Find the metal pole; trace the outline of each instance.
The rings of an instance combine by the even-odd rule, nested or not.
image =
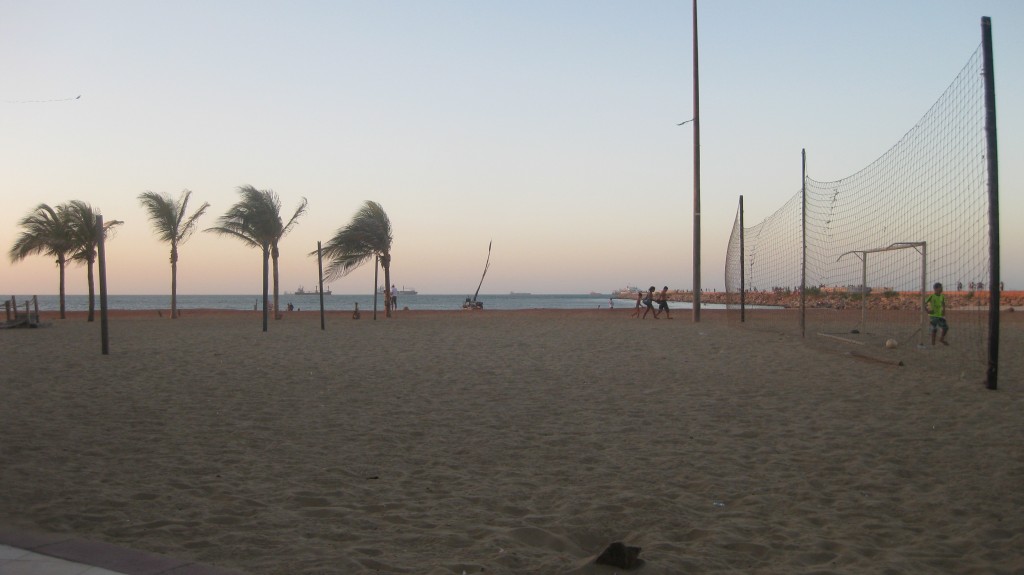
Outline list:
[[[928,317],[927,304],[925,303],[928,291],[927,286],[927,243],[923,241],[921,245],[922,263],[921,290],[921,311],[919,335],[919,345],[923,346],[925,342],[925,333],[927,329],[928,321]]]
[[[109,338],[108,317],[107,296],[104,230],[103,219],[102,215],[96,215],[95,220],[95,229],[97,248],[97,256],[99,280],[100,302],[101,346],[103,355],[109,355]]]
[[[693,0],[692,4],[693,16],[693,95],[694,117],[693,125],[694,133],[694,164],[693,221],[693,322],[700,322],[701,292],[701,264],[700,260],[701,248],[701,235],[700,218],[701,214],[700,199],[700,130],[699,101],[698,35],[697,12],[697,0]]]
[[[322,249],[321,242],[317,241],[318,272],[319,294],[321,329],[325,331],[324,291],[322,261]]]
[[[806,317],[806,249],[807,245],[806,236],[806,150],[802,148],[802,175],[801,188],[802,192],[801,207],[801,226],[802,242],[801,265],[800,327],[801,337],[805,337]]]
[[[745,255],[744,232],[744,212],[743,195],[739,196],[739,216],[740,238],[740,296],[741,318],[741,323],[745,322]]]
[[[867,307],[868,289],[866,281],[866,274],[868,253],[864,251],[862,262],[862,284],[861,288],[862,302],[861,308],[862,306],[861,332],[866,334],[867,330],[866,320],[867,316]]]
[[[991,21],[990,17],[983,17],[981,23],[982,27],[983,65],[985,88],[985,127],[987,146],[987,153],[989,212],[989,223],[990,291],[989,312],[987,389],[997,390],[997,377],[1000,325],[999,309],[1000,305],[1000,254],[999,227],[997,130],[993,51]]]

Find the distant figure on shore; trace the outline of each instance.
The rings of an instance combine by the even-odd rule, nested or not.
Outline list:
[[[663,311],[668,319],[671,319],[669,312],[668,299],[668,295],[667,293],[668,287],[664,286],[662,291],[660,292],[659,305],[659,312]]]
[[[929,315],[931,327],[931,343],[935,346],[937,332],[941,329],[941,334],[938,340],[944,345],[948,345],[945,339],[948,329],[948,324],[944,316],[946,301],[942,284],[937,282],[933,285],[934,293],[928,296],[925,302]]]
[[[359,306],[358,302],[354,302],[354,310],[351,318],[355,320],[360,319],[360,313]]]
[[[397,310],[398,302],[398,291],[394,283],[391,287],[391,305],[393,310]]]
[[[648,312],[652,312],[655,319],[658,319],[658,311],[654,310],[653,303],[655,295],[656,286],[650,286],[648,291],[646,295],[643,300],[645,307],[643,315],[641,319],[645,319],[648,313]]]
[[[613,310],[614,308],[614,302],[612,298],[609,298],[609,309]]]
[[[632,313],[631,317],[638,317],[639,319],[641,307],[643,295],[643,292],[638,290],[636,299],[634,312]]]

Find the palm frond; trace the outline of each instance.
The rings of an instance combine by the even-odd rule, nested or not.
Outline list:
[[[45,203],[41,203],[17,223],[23,230],[7,253],[12,263],[33,255],[49,255],[61,258],[72,250],[72,239],[68,223],[61,213]]]
[[[377,202],[367,201],[356,213],[348,225],[339,229],[321,250],[328,263],[325,273],[326,279],[335,279],[345,275],[375,256],[379,256],[383,259],[389,259],[391,246],[393,239],[390,221],[385,211]]]

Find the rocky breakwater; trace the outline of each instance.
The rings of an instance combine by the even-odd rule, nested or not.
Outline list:
[[[843,309],[858,309],[862,306],[860,294],[841,291],[828,291],[817,289],[807,293],[806,306],[810,308]],[[867,295],[867,305],[868,309],[887,310],[910,310],[919,309],[922,304],[920,294],[909,292],[884,292]],[[791,290],[775,290],[771,291],[747,291],[744,299],[747,305],[799,308],[801,304],[800,292]],[[971,309],[989,306],[989,292],[952,291],[946,292],[949,309]],[[701,301],[706,304],[740,304],[739,294],[719,291],[701,292]],[[1007,310],[1024,308],[1024,291],[1003,291],[1001,295],[1000,307]],[[693,302],[693,291],[670,290],[668,294],[670,302]],[[623,289],[615,291],[612,297],[632,300],[636,298],[636,291]]]

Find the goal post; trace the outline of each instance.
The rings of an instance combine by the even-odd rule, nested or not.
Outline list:
[[[881,248],[848,251],[840,255],[836,262],[851,254],[857,257],[861,262],[861,282],[860,286],[861,298],[861,322],[860,327],[861,331],[866,331],[867,322],[868,296],[870,290],[867,279],[868,263],[868,254],[882,253],[908,249],[913,249],[919,253],[921,274],[920,279],[920,312],[919,345],[923,345],[927,322],[927,309],[925,303],[925,299],[927,291],[927,241],[917,242],[897,242]]]

